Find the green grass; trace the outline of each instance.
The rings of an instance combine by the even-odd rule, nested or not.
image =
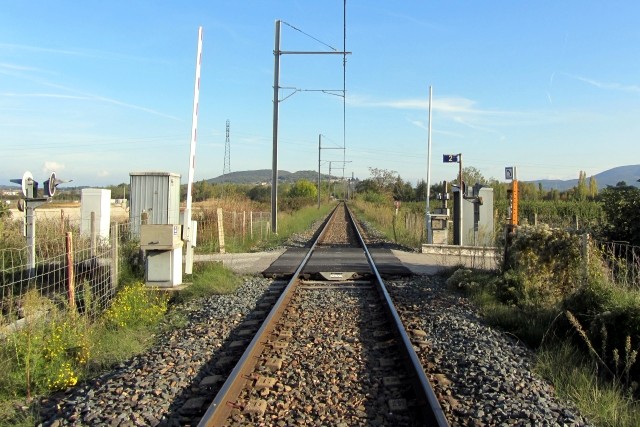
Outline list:
[[[584,358],[574,347],[567,343],[564,343],[553,347],[540,349],[537,354],[535,371],[553,383],[557,393],[561,397],[574,402],[581,414],[587,417],[589,421],[599,426],[632,427],[638,426],[640,422],[640,405],[629,398],[627,393],[616,384],[606,383],[597,380],[597,374],[593,368],[593,364]]]
[[[96,375],[129,358],[134,355],[142,353],[152,345],[157,327],[158,326],[141,326],[118,330],[114,330],[108,327],[98,326],[93,329],[93,341],[92,356],[88,367],[87,376],[91,376]]]
[[[377,231],[381,233],[389,240],[404,246],[415,248],[419,248],[425,238],[423,229],[424,225],[422,218],[424,214],[424,207],[418,203],[407,203],[403,204],[397,216],[395,214],[395,209],[392,203],[381,205],[377,203],[371,203],[361,199],[355,199],[350,205],[357,217],[365,220],[371,223],[375,226]]]
[[[515,306],[501,303],[496,299],[494,295],[486,291],[481,291],[475,293],[470,296],[472,301],[479,307],[482,315],[489,323],[511,333],[528,346],[534,348],[540,346],[554,319],[558,315],[557,311],[545,309],[533,310],[523,310]]]
[[[267,223],[261,222],[259,226],[261,229],[254,231],[253,238],[236,234],[230,234],[225,236],[225,251],[228,253],[239,253],[252,252],[269,249],[282,244],[293,234],[302,232],[308,229],[317,221],[324,219],[331,210],[335,207],[335,203],[327,204],[325,201],[318,210],[317,205],[312,205],[306,206],[291,212],[281,211],[278,214],[278,234],[271,233],[271,227],[266,227]],[[219,252],[219,243],[216,236],[201,242],[196,248],[196,252],[200,254]]]
[[[317,206],[307,206],[291,213],[281,211],[278,215],[278,234],[272,234],[265,240],[259,243],[256,247],[258,249],[267,249],[281,244],[294,234],[303,232],[308,229],[316,222],[324,219],[335,207],[335,203],[328,204],[324,203],[318,210]]]
[[[192,278],[192,283],[188,284],[185,289],[182,290],[174,296],[174,302],[178,303],[217,294],[228,294],[234,292],[242,282],[242,278],[236,275],[230,270],[219,263],[213,262],[194,263]]]

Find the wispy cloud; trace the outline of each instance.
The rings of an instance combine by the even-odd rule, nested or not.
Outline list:
[[[461,113],[479,115],[510,115],[521,114],[516,112],[483,109],[477,108],[476,101],[461,97],[440,97],[433,99],[432,108],[433,111],[452,114]],[[410,110],[427,110],[429,106],[428,99],[417,99],[379,100],[372,100],[362,97],[352,96],[347,98],[347,103],[352,106],[356,107],[371,108],[386,108]]]
[[[640,93],[640,86],[636,85],[625,85],[620,83],[612,82],[603,82],[581,76],[566,74],[570,77],[583,82],[601,89],[619,91],[633,93],[635,94]]]
[[[2,70],[11,71],[40,71],[39,69],[32,67],[25,66],[21,65],[5,63],[0,63],[0,73]]]
[[[567,119],[556,112],[552,113],[548,111],[513,111],[482,108],[476,101],[463,97],[451,96],[447,97],[434,97],[431,111],[438,114],[439,132],[447,132],[450,137],[463,137],[462,127],[486,133],[497,135],[499,140],[506,140],[505,136],[499,129],[555,123]],[[414,99],[374,100],[361,96],[352,96],[347,98],[347,102],[350,106],[358,108],[380,108],[406,110],[415,110],[424,111],[428,110],[428,99]],[[411,124],[425,130],[427,125],[422,120],[409,119]],[[454,126],[442,126],[445,121]]]
[[[122,54],[123,53],[84,49],[63,49],[21,44],[6,43],[0,42],[0,50],[37,53],[72,56],[87,58],[111,60],[138,61],[161,63],[167,64],[167,61],[150,58],[146,57]]]
[[[51,98],[77,100],[96,101],[103,103],[110,104],[141,111],[151,114],[182,122],[183,119],[172,115],[166,114],[156,110],[141,106],[124,102],[111,98],[93,95],[72,95],[52,93],[16,93],[7,92],[3,93],[0,93],[0,96],[5,97],[28,98]]]

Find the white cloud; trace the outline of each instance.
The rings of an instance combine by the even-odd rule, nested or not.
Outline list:
[[[65,169],[65,165],[64,164],[53,161],[45,161],[42,168],[42,172],[48,175],[52,172],[58,172]]]
[[[570,77],[575,79],[586,83],[601,89],[609,90],[613,90],[634,93],[640,93],[640,86],[636,85],[624,85],[619,83],[611,82],[602,82],[592,79],[580,76],[566,74]]]

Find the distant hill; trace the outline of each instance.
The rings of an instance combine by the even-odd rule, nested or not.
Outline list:
[[[240,184],[250,184],[271,183],[272,173],[272,169],[264,169],[260,170],[243,171],[233,172],[206,180],[210,183],[224,183],[224,182]],[[293,183],[299,180],[304,179],[313,182],[317,182],[318,176],[317,171],[305,171],[291,172],[282,170],[278,170],[278,177],[279,183]],[[322,174],[322,180],[328,179],[328,175]]]
[[[614,186],[619,182],[624,181],[626,184],[640,187],[640,182],[637,181],[640,179],[640,165],[627,165],[613,168],[594,175],[599,189],[609,186]],[[530,183],[534,183],[537,186],[540,182],[545,190],[556,189],[560,191],[565,191],[577,186],[578,182],[578,178],[570,180],[544,180],[526,181]],[[587,175],[587,185],[590,177]]]

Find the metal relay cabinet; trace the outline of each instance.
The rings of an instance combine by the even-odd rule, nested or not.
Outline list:
[[[182,284],[182,249],[183,243],[181,239],[181,225],[173,224],[142,224],[140,227],[140,243],[141,249],[145,251],[145,278],[146,284],[151,286],[170,287],[176,286]]]
[[[179,218],[180,212],[179,206],[180,198],[180,175],[176,173],[164,172],[130,172],[130,199],[129,208],[131,227],[131,232],[136,236],[140,232],[139,228],[142,222],[141,217],[144,212],[146,218],[146,224],[177,224],[181,222]]]

